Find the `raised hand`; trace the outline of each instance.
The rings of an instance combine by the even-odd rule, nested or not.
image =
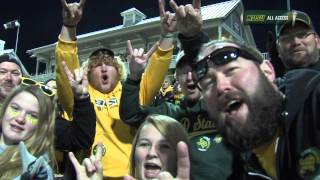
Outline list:
[[[82,69],[75,69],[73,74],[72,72],[71,72],[64,61],[63,60],[62,64],[66,75],[68,79],[74,95],[76,99],[82,99],[88,97],[88,80],[87,76],[88,72],[88,67],[86,66]]]
[[[176,21],[175,16],[174,14],[169,12],[170,11],[165,11],[165,0],[158,0],[159,4],[159,12],[160,16],[161,30],[162,35],[164,36],[170,33],[175,33],[177,31],[176,24],[177,24]]]
[[[77,180],[102,180],[103,178],[103,171],[101,163],[102,151],[102,146],[101,142],[99,142],[97,148],[96,154],[95,155],[93,154],[89,157],[91,158],[85,158],[82,163],[82,165],[79,164],[78,160],[77,160],[72,152],[69,152],[69,157],[75,169],[77,176]]]
[[[178,6],[174,0],[170,0],[170,6],[173,10],[175,13],[177,21],[177,28],[178,32],[188,37],[192,37],[200,33],[202,26],[202,20],[200,6],[201,8],[201,0],[193,0],[193,4],[182,5]]]
[[[86,0],[80,0],[80,2],[78,3],[67,3],[66,0],[61,0],[62,6],[63,7],[62,10],[63,24],[68,27],[76,27],[77,25],[80,21],[82,17],[83,12],[83,8],[86,2]]]
[[[160,173],[159,178],[159,180],[189,180],[190,178],[190,163],[188,149],[187,144],[183,142],[179,142],[177,145],[177,177],[175,178],[173,178],[171,174],[167,172],[164,172]]]
[[[129,62],[129,67],[130,73],[129,75],[130,79],[135,80],[136,80],[140,79],[142,74],[144,71],[148,61],[150,57],[153,53],[158,47],[158,42],[146,53],[144,53],[144,49],[143,48],[137,49],[133,49],[132,45],[130,40],[127,41],[127,46],[129,54],[128,53],[127,59]]]

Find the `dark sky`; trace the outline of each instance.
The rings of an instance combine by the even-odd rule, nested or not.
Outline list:
[[[53,43],[56,41],[61,27],[61,7],[60,0],[9,0],[3,0],[0,7],[0,39],[6,41],[5,49],[14,48],[16,32],[15,30],[4,30],[2,24],[15,19],[19,19],[21,24],[18,49],[19,56],[30,73],[34,73],[35,65],[35,59],[31,59],[26,53],[26,50]],[[78,34],[81,34],[112,27],[122,23],[121,12],[130,8],[135,7],[144,13],[148,18],[158,16],[158,5],[157,0],[119,0],[115,1],[105,0],[87,0],[87,2],[82,20],[78,27]],[[297,9],[308,13],[311,16],[318,33],[320,28],[320,17],[318,12],[320,11],[320,1],[316,0],[291,0],[291,5],[292,9]],[[242,0],[246,10],[285,10],[287,0]],[[273,25],[252,25],[251,27],[259,50],[266,51],[267,31],[274,29]],[[224,1],[222,0],[203,0],[201,5],[206,5]],[[175,0],[179,4],[183,4],[190,3],[192,0]],[[68,2],[73,2],[73,0],[69,0]]]

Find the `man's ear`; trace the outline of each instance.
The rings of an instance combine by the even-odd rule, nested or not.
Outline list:
[[[317,48],[319,49],[320,52],[320,42],[319,35],[317,34],[315,34],[315,39],[317,44]]]
[[[279,51],[281,51],[280,48],[280,44],[278,43],[280,43],[278,39],[276,41],[276,47],[278,54],[278,56],[281,60],[282,58],[281,54],[283,54]]]
[[[274,81],[276,77],[273,65],[271,63],[269,60],[265,60],[260,64],[260,68],[265,75],[268,79],[270,82],[274,82]]]

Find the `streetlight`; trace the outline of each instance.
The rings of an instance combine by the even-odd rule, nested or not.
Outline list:
[[[287,10],[290,11],[291,9],[291,1],[289,0],[287,0]]]
[[[3,26],[5,30],[10,29],[18,28],[17,29],[16,37],[15,48],[15,53],[17,53],[18,42],[19,38],[19,34],[20,24],[18,20],[15,20],[8,22],[4,24],[3,25]]]

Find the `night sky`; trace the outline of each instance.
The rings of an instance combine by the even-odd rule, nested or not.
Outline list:
[[[36,61],[26,54],[26,50],[50,44],[55,42],[60,31],[62,19],[61,16],[61,7],[60,0],[3,0],[0,7],[0,39],[6,41],[5,49],[15,48],[16,29],[4,30],[2,24],[15,19],[19,19],[21,23],[18,50],[18,55],[30,73],[34,73]],[[122,18],[119,13],[128,9],[134,7],[142,12],[149,18],[159,16],[158,11],[158,0],[117,0],[113,1],[109,0],[87,0],[83,17],[78,27],[78,34],[82,34],[98,30],[109,28],[118,25],[122,24]],[[316,0],[291,0],[291,8],[303,11],[309,14],[312,19],[318,33],[320,29],[320,17],[318,12],[320,11],[320,1]],[[288,7],[286,4],[287,0],[242,0],[246,10],[284,10]],[[267,35],[267,31],[275,29],[273,25],[253,25],[251,26],[258,48],[262,51],[266,51]],[[221,2],[223,0],[203,0],[201,5],[206,5]],[[191,3],[191,0],[175,0],[179,4]],[[74,2],[71,0],[67,2]]]

